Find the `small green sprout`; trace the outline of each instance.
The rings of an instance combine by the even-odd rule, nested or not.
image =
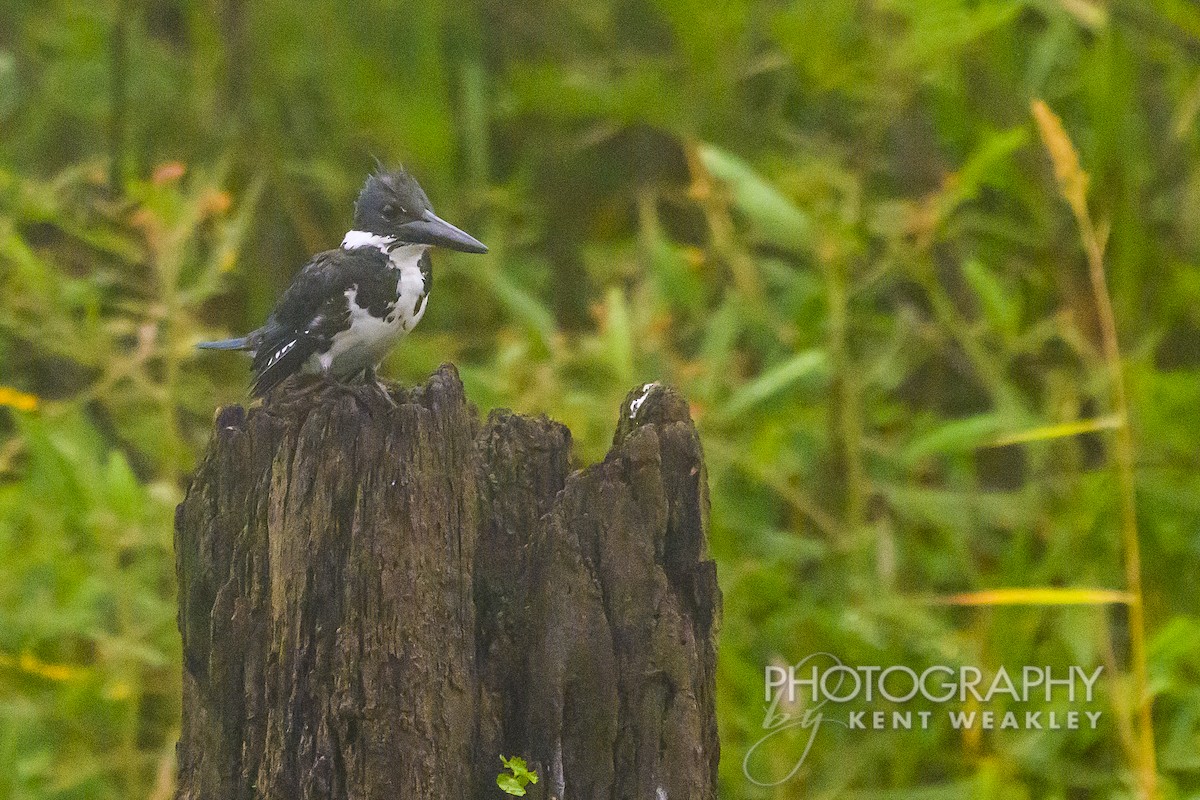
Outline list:
[[[525,786],[531,783],[536,784],[538,780],[537,772],[528,770],[525,760],[519,757],[514,757],[510,759],[500,756],[503,765],[509,772],[501,772],[497,777],[496,781],[499,788],[509,795],[516,796],[524,796],[526,792]]]

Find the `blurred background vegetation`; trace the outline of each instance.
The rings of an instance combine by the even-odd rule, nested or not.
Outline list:
[[[487,0],[292,4],[274,0],[0,0],[0,799],[171,797],[181,672],[174,616],[172,513],[208,435],[215,405],[245,400],[246,363],[193,351],[195,341],[253,328],[308,254],[337,244],[372,156],[405,163],[421,178],[440,213],[490,244],[490,257],[436,254],[436,290],[425,321],[387,363],[390,377],[417,383],[441,361],[456,361],[476,404],[555,416],[574,430],[581,463],[603,457],[625,391],[644,380],[667,380],[688,394],[706,446],[712,489],[712,544],[726,598],[719,680],[723,798],[1134,797],[1151,775],[1137,700],[1141,682],[1152,695],[1157,785],[1164,796],[1200,798],[1200,154],[1200,4],[1190,0],[729,0]],[[851,664],[1105,666],[1099,731],[850,732],[827,726],[796,776],[772,788],[743,776],[746,749],[763,735],[763,670],[823,650]],[[1072,214],[1029,108],[1038,97],[1056,111],[1089,176],[1086,219]],[[1092,255],[1107,272],[1130,407],[1125,445],[1100,299],[1089,282]],[[803,750],[798,735],[755,752],[753,774],[782,779]],[[1137,516],[1121,521],[1131,493],[1122,484],[1122,454],[1131,458]],[[1132,586],[1125,569],[1139,542],[1144,587]]]

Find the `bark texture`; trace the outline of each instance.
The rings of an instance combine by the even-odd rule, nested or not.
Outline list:
[[[570,432],[555,422],[494,411],[481,426],[453,367],[444,367],[422,387],[393,395],[394,407],[376,390],[284,386],[259,409],[222,408],[212,443],[176,516],[176,545],[184,660],[184,720],[178,751],[180,800],[351,798],[499,798],[500,755],[524,757],[541,778],[528,788],[530,798],[714,798],[718,749],[714,710],[715,636],[721,597],[705,547],[708,501],[701,447],[685,402],[672,390],[650,384],[633,391],[623,405],[613,447],[604,462],[572,473]]]

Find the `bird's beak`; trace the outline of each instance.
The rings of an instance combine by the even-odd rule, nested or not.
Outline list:
[[[408,243],[433,245],[463,252],[482,254],[488,252],[488,248],[482,243],[462,230],[440,218],[430,210],[426,210],[420,219],[404,224],[400,229],[400,240]]]

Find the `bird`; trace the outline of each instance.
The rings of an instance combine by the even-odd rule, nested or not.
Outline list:
[[[368,176],[354,204],[353,228],[346,233],[339,247],[313,255],[284,292],[264,324],[245,336],[197,344],[202,350],[245,351],[252,355],[251,396],[262,397],[293,374],[322,375],[340,383],[375,380],[376,369],[392,348],[420,322],[426,309],[432,284],[432,264],[428,250],[436,246],[467,253],[484,254],[489,250],[483,243],[436,215],[427,196],[414,177],[402,168],[391,170],[380,167]]]

